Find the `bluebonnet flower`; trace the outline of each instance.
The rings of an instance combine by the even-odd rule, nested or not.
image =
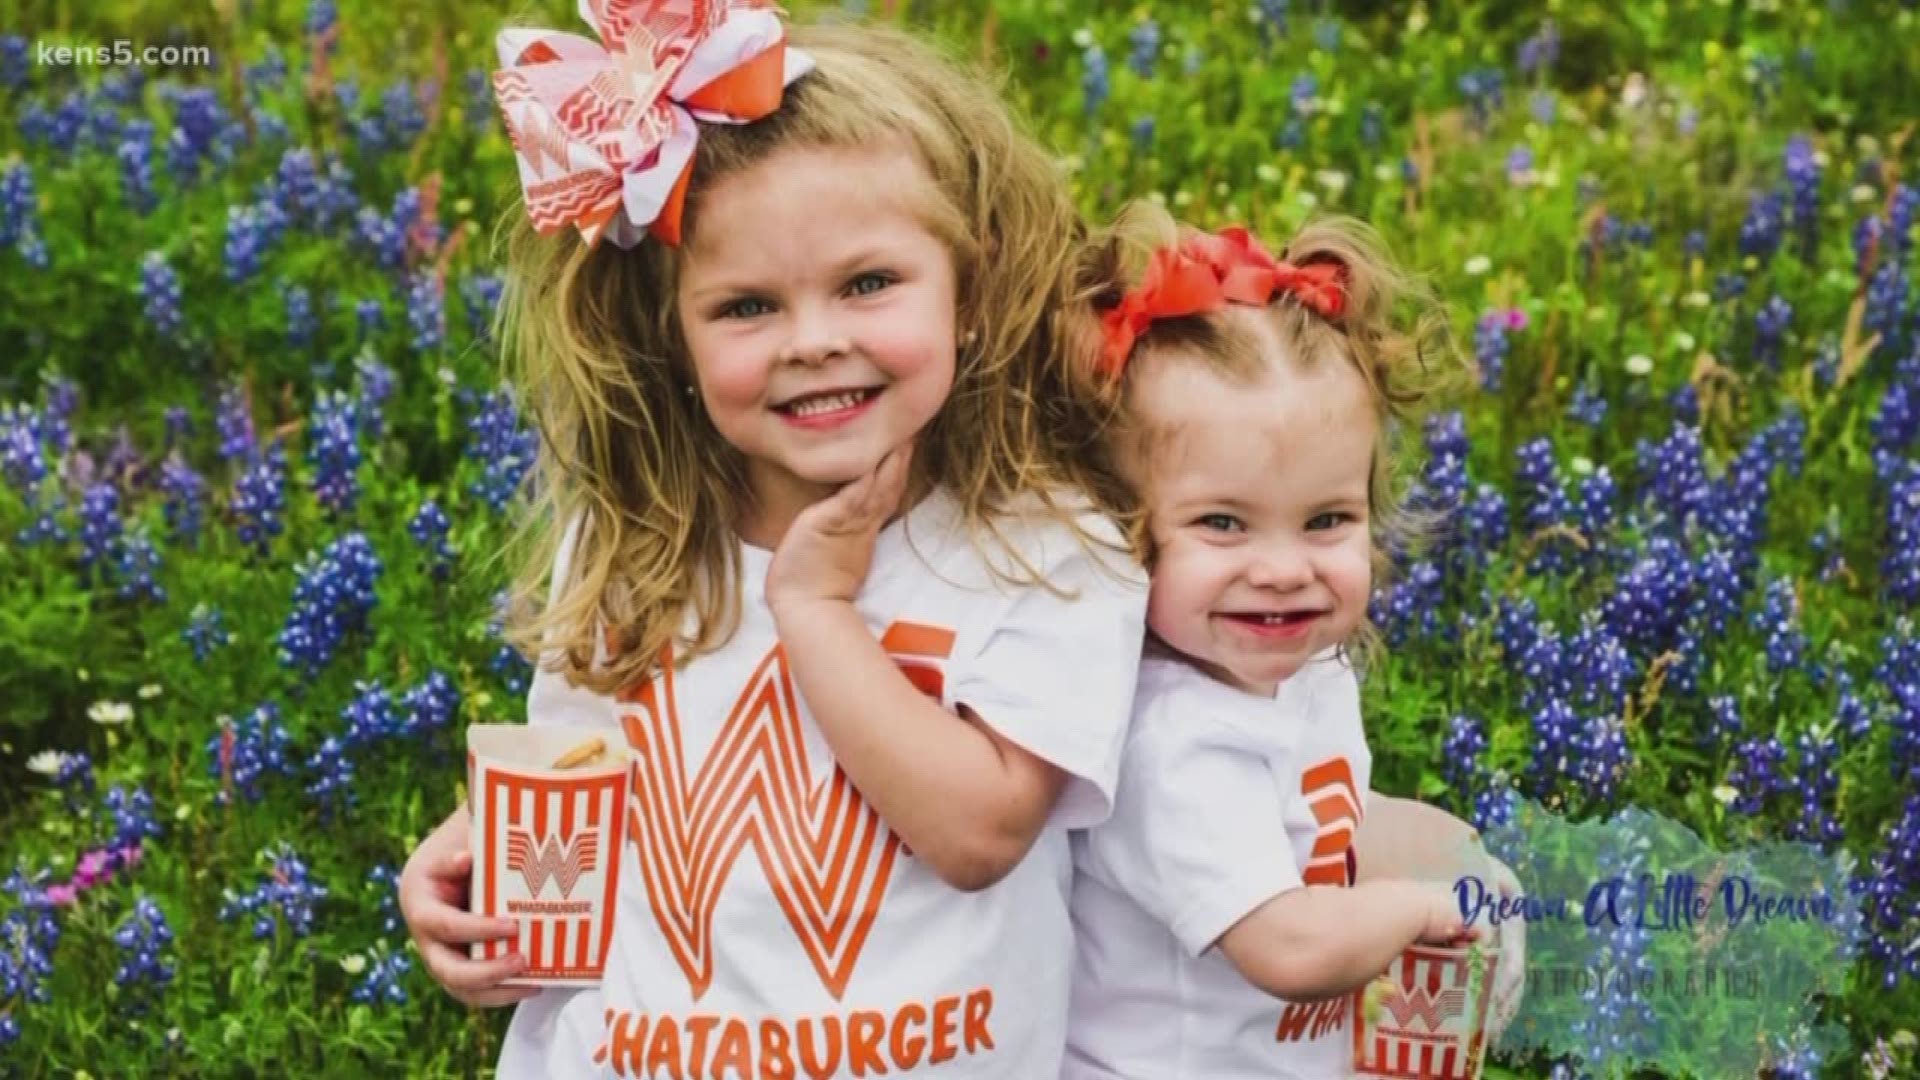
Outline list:
[[[1130,136],[1135,147],[1141,151],[1151,150],[1154,138],[1156,124],[1154,116],[1149,115],[1143,115],[1135,120],[1130,129]]]
[[[181,287],[177,276],[161,252],[152,250],[145,257],[142,264],[140,294],[145,303],[145,316],[160,334],[170,336],[178,333],[182,329]]]
[[[1687,613],[1687,603],[1694,584],[1692,563],[1684,546],[1672,537],[1655,535],[1625,572],[1620,575],[1611,593],[1602,601],[1602,619],[1615,636],[1651,655],[1671,649]]]
[[[350,1000],[358,1003],[404,1005],[408,999],[402,981],[410,967],[410,962],[404,954],[394,953],[382,948],[368,967],[361,981],[350,994]]]
[[[323,817],[329,817],[337,811],[357,805],[357,796],[354,790],[355,767],[349,748],[343,740],[329,735],[305,764],[305,770],[312,778],[305,791],[319,806]]]
[[[1624,725],[1618,715],[1609,713],[1594,716],[1586,720],[1579,739],[1579,750],[1574,775],[1580,782],[1584,796],[1591,804],[1606,805],[1611,803],[1631,766],[1632,756],[1626,742]]]
[[[258,205],[235,205],[229,207],[223,257],[226,280],[236,284],[245,282],[259,271],[262,257],[268,252],[276,238],[271,215],[276,212],[270,203]]]
[[[1868,335],[1879,335],[1881,340],[1877,347],[1891,353],[1898,347],[1906,320],[1908,283],[1903,267],[1897,260],[1889,259],[1880,265],[1868,282],[1861,327]]]
[[[1791,192],[1794,226],[1800,240],[1802,260],[1810,262],[1816,257],[1818,243],[1818,215],[1822,169],[1813,151],[1811,143],[1805,136],[1797,135],[1790,139],[1785,151],[1784,168],[1786,181]]]
[[[1753,617],[1753,628],[1766,635],[1766,656],[1769,669],[1776,674],[1798,667],[1804,659],[1807,649],[1807,640],[1799,625],[1797,596],[1791,579],[1782,578],[1770,581],[1764,589],[1762,609]]]
[[[311,553],[296,568],[297,583],[290,613],[277,639],[281,663],[310,677],[318,674],[330,661],[347,636],[364,628],[376,600],[374,587],[381,570],[380,561],[363,533],[351,532],[330,544],[323,552]]]
[[[1442,768],[1449,781],[1458,786],[1470,786],[1477,778],[1481,769],[1480,756],[1486,751],[1488,744],[1483,725],[1477,717],[1462,713],[1454,716],[1449,722],[1442,750]]]
[[[1289,87],[1289,103],[1291,111],[1297,118],[1309,115],[1316,109],[1318,100],[1318,82],[1315,76],[1309,72],[1297,75]]]
[[[361,206],[355,216],[355,242],[368,252],[375,264],[383,269],[397,271],[403,269],[406,263],[408,223],[403,217],[404,206],[397,205],[391,217],[370,206]]]
[[[1085,47],[1082,58],[1084,67],[1081,83],[1083,95],[1083,107],[1085,115],[1090,118],[1097,113],[1110,94],[1110,79],[1106,54],[1096,42]]]
[[[360,424],[356,399],[339,390],[320,390],[316,396],[314,409],[310,418],[311,441],[308,450],[308,461],[313,470],[312,485],[317,500],[334,518],[354,511],[359,492],[357,474],[362,457],[358,439]]]
[[[258,802],[264,793],[263,780],[270,775],[292,776],[292,740],[282,721],[278,705],[270,701],[258,706],[236,723],[225,717],[221,718],[220,731],[208,740],[209,775],[222,783],[216,798],[221,805],[227,805],[235,795],[249,803]]]
[[[1797,739],[1798,760],[1792,774],[1790,788],[1800,799],[1800,815],[1788,823],[1788,835],[1795,839],[1810,841],[1830,850],[1844,838],[1844,830],[1833,811],[1833,801],[1839,785],[1837,770],[1838,748],[1831,735],[1802,732]]]
[[[262,853],[262,858],[271,861],[270,869],[253,892],[237,895],[228,890],[218,917],[224,922],[243,914],[254,916],[253,933],[256,940],[271,937],[282,922],[297,937],[305,937],[312,932],[318,906],[329,895],[326,888],[310,880],[309,868],[292,847],[283,843],[275,849]]]
[[[194,429],[188,410],[183,406],[174,405],[167,408],[163,414],[164,434],[164,446],[170,450],[185,442]]]
[[[430,270],[422,270],[409,275],[406,298],[408,324],[412,334],[412,345],[417,352],[429,353],[440,349],[445,342],[446,329],[443,286],[437,275]]]
[[[1258,18],[1263,37],[1270,45],[1275,38],[1285,36],[1288,31],[1287,18],[1290,6],[1290,0],[1255,0],[1254,11]]]
[[[417,94],[411,80],[402,78],[391,83],[381,96],[380,123],[383,147],[397,148],[409,146],[424,132],[427,123],[423,101],[431,91],[425,87]]]
[[[1781,773],[1786,763],[1786,750],[1777,737],[1769,736],[1764,739],[1745,739],[1736,748],[1734,763],[1727,782],[1737,793],[1733,806],[1735,812],[1749,815],[1761,813],[1771,795],[1786,788],[1789,782]]]
[[[1545,19],[1536,33],[1523,41],[1518,49],[1517,64],[1519,72],[1524,76],[1544,74],[1556,63],[1559,54],[1560,40],[1557,26],[1552,19]]]
[[[1908,460],[1890,470],[1885,486],[1886,493],[1885,532],[1887,538],[1881,568],[1883,588],[1889,596],[1909,604],[1920,602],[1920,462]]]
[[[382,933],[393,934],[400,930],[403,922],[398,903],[399,872],[389,864],[381,863],[375,865],[369,872],[367,878],[368,888],[376,894],[377,914],[381,920]]]
[[[72,446],[70,421],[79,403],[79,385],[71,380],[55,376],[46,380],[40,432],[43,442],[57,454],[65,454]]]
[[[1908,795],[1896,822],[1887,830],[1881,847],[1873,857],[1865,894],[1865,908],[1874,932],[1867,941],[1867,954],[1882,970],[1882,986],[1889,991],[1897,987],[1901,979],[1920,979],[1920,951],[1909,948],[1910,929],[1920,917],[1920,793]]]
[[[460,701],[459,691],[450,678],[442,671],[434,669],[420,682],[406,692],[401,699],[400,708],[407,715],[402,727],[402,734],[409,739],[420,739],[433,732],[445,729],[457,713]]]
[[[1486,391],[1498,393],[1501,389],[1504,363],[1509,351],[1508,332],[1512,321],[1506,311],[1490,311],[1483,314],[1475,326],[1475,360],[1479,371],[1481,384]]]
[[[520,424],[518,409],[510,391],[504,388],[480,396],[467,421],[468,437],[465,454],[482,467],[482,474],[468,489],[498,513],[511,499],[534,460],[538,444],[537,435]]]
[[[1500,69],[1492,67],[1483,67],[1468,71],[1458,79],[1458,89],[1469,109],[1470,117],[1475,128],[1484,129],[1491,117],[1504,103],[1504,75]]]
[[[224,627],[224,613],[218,608],[209,606],[203,602],[196,605],[190,617],[189,624],[183,631],[183,637],[192,649],[196,662],[203,662],[215,650],[233,642],[233,633]]]
[[[1698,428],[1686,423],[1676,423],[1667,437],[1658,443],[1640,442],[1636,453],[1643,497],[1649,507],[1673,523],[1680,524],[1705,510],[1712,494],[1705,471],[1703,449]]]
[[[1557,97],[1551,90],[1544,88],[1537,88],[1529,94],[1528,100],[1530,116],[1543,127],[1551,126],[1555,122],[1557,111]]]
[[[284,526],[286,467],[284,446],[276,438],[264,453],[254,456],[235,483],[230,508],[236,523],[236,533],[242,543],[252,548],[259,556],[265,556],[273,539],[280,535]]]
[[[1427,635],[1440,631],[1439,616],[1445,601],[1440,570],[1431,562],[1422,560],[1410,567],[1402,579],[1375,591],[1369,609],[1369,619],[1381,628],[1390,644],[1401,645],[1417,635]]]
[[[63,756],[53,782],[58,787],[75,795],[81,794],[92,795],[96,789],[96,779],[90,756],[83,752],[69,752]]]
[[[490,124],[495,113],[495,103],[490,79],[486,71],[476,68],[467,71],[463,80],[466,97],[465,118],[469,126],[478,126]]]
[[[162,603],[167,599],[165,589],[154,579],[162,565],[162,560],[143,524],[137,524],[117,540],[115,574],[119,584],[118,594],[121,599]]]
[[[1384,110],[1376,103],[1368,103],[1361,112],[1359,133],[1362,144],[1369,148],[1379,147],[1384,138],[1385,119]]]
[[[1755,345],[1754,349],[1756,360],[1773,370],[1779,369],[1785,336],[1792,320],[1793,308],[1783,297],[1775,294],[1755,314]]]
[[[52,902],[47,894],[47,873],[43,871],[29,875],[24,868],[17,866],[0,886],[17,904],[0,921],[0,999],[44,1005],[50,1000],[49,982],[53,971],[53,958],[61,937],[61,929]],[[18,1037],[18,1029],[0,1033],[0,1046]]]
[[[480,341],[489,341],[492,335],[491,325],[503,295],[504,281],[496,274],[474,273],[467,276],[461,282],[460,291],[466,318],[473,338]]]
[[[47,264],[47,250],[40,234],[38,203],[31,166],[23,161],[17,161],[7,165],[0,173],[0,246],[11,246],[32,266],[43,269]]]
[[[385,321],[383,306],[378,299],[367,298],[358,301],[355,307],[356,317],[362,341],[366,341],[384,327]]]
[[[309,37],[323,37],[337,25],[337,12],[335,0],[312,0],[308,5],[303,24],[303,30]]]
[[[1518,451],[1515,484],[1518,489],[1523,526],[1530,534],[1568,523],[1573,514],[1573,507],[1560,477],[1551,442],[1543,437],[1523,445]],[[1534,569],[1549,572],[1565,568],[1569,563],[1563,540],[1554,539],[1540,544],[1533,565]]]
[[[1729,695],[1715,695],[1707,701],[1710,723],[1703,733],[1705,745],[1711,748],[1721,748],[1744,733],[1745,725],[1737,699]]]
[[[127,124],[117,150],[121,171],[122,192],[128,206],[141,216],[146,216],[159,203],[153,188],[152,160],[154,128],[150,121],[139,119]]]
[[[1750,572],[1739,558],[1722,545],[1714,543],[1698,557],[1696,581],[1697,588],[1689,613],[1701,628],[1715,637],[1724,635],[1728,627],[1738,616],[1751,581]]]
[[[1576,502],[1575,524],[1577,528],[1588,541],[1593,551],[1598,551],[1615,518],[1615,500],[1617,487],[1608,469],[1603,465],[1582,480]]]
[[[1604,421],[1608,411],[1608,403],[1603,394],[1593,390],[1583,382],[1576,387],[1568,405],[1566,414],[1569,418],[1589,427],[1599,427]]]
[[[88,488],[83,496],[81,510],[80,540],[81,544],[80,565],[85,570],[105,562],[123,531],[124,525],[119,512],[119,493],[111,484],[99,483]]]
[[[486,631],[489,637],[500,641],[489,663],[490,670],[500,679],[507,692],[517,696],[526,691],[533,667],[511,644],[501,640],[509,607],[510,594],[502,589],[492,599],[493,613],[487,625]]]
[[[1473,556],[1482,561],[1505,546],[1509,537],[1509,522],[1507,501],[1503,493],[1490,484],[1479,484],[1463,512],[1461,534],[1465,541],[1465,549]]]
[[[1160,27],[1150,16],[1141,20],[1128,35],[1131,46],[1127,62],[1130,68],[1142,79],[1150,78],[1162,44]]]
[[[450,576],[453,553],[447,541],[450,523],[435,501],[428,499],[422,503],[407,526],[410,534],[423,551],[431,576],[436,580],[445,580]]]
[[[117,849],[135,848],[145,839],[158,838],[161,834],[161,827],[154,815],[152,798],[142,786],[129,788],[116,785],[107,792],[105,803],[113,823],[113,834],[106,846]]]
[[[181,186],[188,186],[199,179],[203,163],[223,155],[215,141],[228,124],[226,113],[213,90],[205,87],[182,87],[166,83],[161,89],[162,99],[172,104],[174,111],[174,127],[167,140],[167,154],[169,170]]]
[[[1524,144],[1517,144],[1511,150],[1506,159],[1505,170],[1509,184],[1520,184],[1528,182],[1534,176],[1534,155],[1532,149]]]
[[[1582,751],[1581,738],[1583,725],[1570,705],[1562,699],[1550,696],[1532,714],[1534,753],[1526,772],[1535,793],[1543,798],[1556,795],[1558,780],[1573,773],[1575,760]]]
[[[356,407],[359,434],[364,438],[376,442],[385,435],[385,406],[396,389],[397,379],[393,370],[369,355],[361,355],[354,363],[357,394]]]
[[[251,457],[255,449],[255,435],[250,403],[243,387],[234,383],[221,392],[216,409],[215,421],[219,441],[218,451],[223,460],[236,461]]]
[[[1713,282],[1712,293],[1714,299],[1723,302],[1736,301],[1745,296],[1748,286],[1748,280],[1743,274],[1732,272],[1723,272],[1716,275]]]
[[[121,956],[113,980],[130,998],[132,1011],[139,1014],[151,1005],[151,995],[171,983],[174,975],[174,962],[167,957],[173,943],[173,934],[161,909],[145,893],[136,897],[133,909],[115,930],[113,939]]]
[[[311,344],[320,327],[311,293],[306,287],[295,284],[283,284],[283,297],[288,346],[296,349],[305,348]]]
[[[25,38],[14,34],[0,35],[0,86],[10,90],[18,90],[26,86],[30,76],[32,66],[29,45]]]
[[[193,543],[198,537],[206,507],[208,484],[188,463],[175,448],[162,463],[158,485],[165,498],[163,510],[172,538],[177,542]]]
[[[1755,257],[1763,262],[1771,258],[1782,244],[1785,227],[1785,199],[1779,192],[1761,192],[1751,196],[1747,212],[1740,229],[1739,238],[1739,250],[1743,255]]]
[[[391,694],[380,681],[355,681],[355,696],[341,712],[341,719],[345,724],[344,745],[351,750],[399,735],[402,731],[405,721],[396,707]]]
[[[29,407],[8,402],[0,405],[0,473],[14,489],[24,494],[32,493],[49,472],[39,435],[40,417]]]

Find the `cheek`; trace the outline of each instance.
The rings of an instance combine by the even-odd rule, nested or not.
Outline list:
[[[1371,589],[1371,549],[1363,538],[1359,542],[1343,545],[1330,561],[1327,571],[1329,585],[1344,598],[1363,604],[1368,600]]]
[[[718,332],[709,329],[688,334],[689,350],[704,401],[710,411],[717,413],[738,409],[759,409],[766,393],[768,368],[764,350],[759,348],[749,334]]]

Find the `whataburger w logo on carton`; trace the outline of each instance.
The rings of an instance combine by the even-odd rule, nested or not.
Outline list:
[[[566,840],[557,835],[550,835],[536,843],[531,833],[523,829],[508,829],[506,867],[522,874],[530,894],[538,900],[550,879],[556,884],[563,898],[571,898],[573,889],[581,874],[593,871],[597,867],[598,835],[593,833],[583,833]]]
[[[817,777],[806,754],[799,699],[781,647],[775,644],[753,668],[701,765],[689,775],[672,664],[662,663],[659,675],[621,694],[622,724],[633,758],[627,829],[655,922],[696,1000],[708,992],[716,975],[712,924],[719,899],[743,857],[755,859],[822,988],[838,1001],[845,993],[883,902],[902,845],[838,767]],[[606,1035],[591,1057],[620,1075],[829,1077],[905,1071],[995,1049],[989,1025],[994,993],[984,987],[886,1010],[863,1009],[805,1017],[647,1014],[607,1008]],[[955,635],[947,629],[896,621],[880,642],[916,688],[939,700]]]

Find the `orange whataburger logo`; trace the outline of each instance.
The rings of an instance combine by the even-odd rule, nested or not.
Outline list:
[[[1362,805],[1348,761],[1344,757],[1330,759],[1303,771],[1300,790],[1318,825],[1315,841],[1302,875],[1305,884],[1347,887],[1353,883],[1353,867],[1348,857],[1362,814]],[[1316,1039],[1345,1027],[1358,999],[1358,992],[1317,1002],[1286,1002],[1275,1031],[1276,1041],[1287,1043]]]
[[[1454,988],[1431,995],[1423,988],[1407,992],[1396,989],[1385,996],[1382,1003],[1397,1028],[1410,1029],[1414,1018],[1422,1019],[1429,1031],[1438,1031],[1448,1020],[1464,1016],[1466,1009],[1466,993],[1464,989]]]
[[[522,873],[530,896],[537,899],[550,878],[559,886],[563,898],[569,898],[580,876],[595,869],[597,865],[598,835],[592,832],[583,832],[565,843],[555,834],[536,844],[527,830],[510,828],[507,834],[506,869]]]
[[[755,667],[695,775],[688,777],[672,665],[663,662],[660,675],[621,695],[621,700],[641,706],[621,718],[634,758],[628,829],[656,920],[697,1000],[713,980],[713,916],[720,895],[742,852],[750,848],[823,986],[837,999],[843,994],[876,916],[901,844],[837,766],[825,778],[816,778],[806,755],[799,702],[782,647],[776,644]],[[917,688],[938,699],[944,686],[939,662],[950,654],[955,636],[950,630],[895,622],[880,642]]]

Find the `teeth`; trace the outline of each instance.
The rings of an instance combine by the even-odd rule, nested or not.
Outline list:
[[[848,408],[858,404],[865,396],[865,391],[852,391],[832,395],[811,397],[788,406],[788,411],[793,415],[801,417]]]

